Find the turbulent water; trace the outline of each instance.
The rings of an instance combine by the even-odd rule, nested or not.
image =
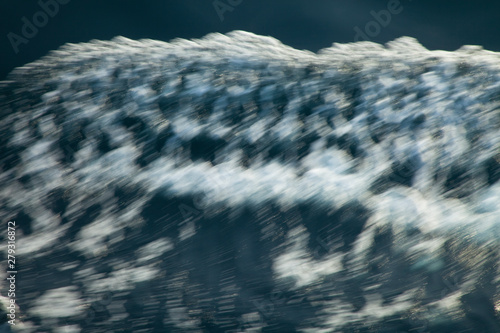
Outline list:
[[[117,39],[66,45],[38,61],[14,70],[0,86],[0,214],[2,221],[16,221],[17,299],[19,321],[14,328],[30,332],[500,332],[500,54],[469,45],[454,52],[428,51],[412,38],[403,37],[384,46],[368,42],[337,44],[316,53],[289,48],[273,38],[237,31],[225,35],[211,34],[201,39],[165,41]],[[2,242],[2,263],[7,263],[6,237]]]

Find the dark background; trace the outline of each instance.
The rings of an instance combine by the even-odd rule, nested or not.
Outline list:
[[[19,45],[19,53],[15,53],[7,36],[10,31],[21,36],[23,15],[32,23],[34,14],[42,9],[36,0],[10,1],[2,0],[0,4],[0,81],[15,67],[31,62],[67,42],[84,42],[94,39],[110,39],[119,34],[134,39],[149,38],[167,41],[177,37],[196,38],[211,32],[227,32],[238,29],[275,37],[284,43],[299,49],[317,50],[329,46],[334,42],[352,42],[355,36],[354,27],[359,26],[363,31],[366,24],[374,19],[370,14],[371,10],[378,11],[387,8],[388,0],[379,1],[369,0],[362,1],[344,0],[331,1],[283,0],[243,0],[230,11],[224,12],[224,21],[220,20],[211,0],[70,0],[68,4],[61,5],[57,14],[49,19],[47,24],[39,29],[38,33],[25,44]],[[434,1],[400,0],[404,11],[392,17],[390,23],[371,39],[383,43],[404,35],[415,37],[425,46],[430,49],[454,50],[465,44],[483,45],[487,49],[499,51],[500,47],[500,3],[495,1]],[[225,3],[238,0],[219,0]]]

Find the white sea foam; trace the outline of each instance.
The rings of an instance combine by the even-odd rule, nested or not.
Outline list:
[[[461,281],[457,291],[446,290],[437,304],[440,315],[451,320],[466,317],[458,299],[471,293],[470,285],[479,286],[483,267],[498,256],[500,233],[500,127],[500,54],[468,46],[453,52],[426,50],[413,38],[403,37],[384,46],[368,42],[336,44],[315,54],[286,46],[274,39],[236,30],[226,35],[212,34],[198,40],[175,40],[169,43],[124,38],[67,45],[36,62],[15,70],[0,89],[2,148],[6,150],[0,195],[2,216],[18,216],[22,212],[31,218],[31,235],[20,236],[21,254],[38,258],[50,255],[49,247],[103,260],[114,266],[112,248],[126,247],[132,239],[124,230],[139,230],[149,223],[144,213],[155,197],[203,196],[191,213],[199,214],[186,220],[161,220],[160,233],[178,223],[179,235],[159,238],[135,250],[130,267],[119,266],[107,277],[90,273],[83,262],[74,275],[75,281],[86,275],[88,294],[98,293],[101,288],[123,291],[163,275],[177,288],[199,288],[175,265],[163,272],[154,263],[181,250],[200,233],[199,218],[210,219],[225,207],[237,211],[249,205],[264,220],[255,222],[264,239],[282,239],[263,260],[269,262],[275,283],[301,293],[325,293],[333,297],[322,302],[317,317],[297,326],[301,330],[340,330],[348,322],[374,325],[384,318],[432,309],[434,300],[421,305],[422,285],[399,286],[389,305],[382,300],[390,277],[398,275],[398,265],[406,265],[412,274],[426,276],[457,270]],[[308,204],[331,217],[354,203],[367,212],[343,213],[322,227],[329,229],[338,224],[350,231],[327,247],[325,256],[317,259],[313,250],[315,214],[308,221],[287,229],[264,212],[272,201],[284,212],[293,207]],[[202,325],[196,310],[170,291],[165,322],[178,330]],[[361,311],[335,294],[340,292],[326,282],[332,277],[355,284],[361,281],[367,291]],[[52,318],[76,316],[78,311],[57,308],[57,314],[41,309],[65,288],[50,290],[28,307],[28,315]],[[495,288],[489,299],[496,303],[500,298],[498,268],[492,268]],[[51,199],[59,189],[67,205],[64,212],[53,208],[59,201]],[[125,203],[113,190],[131,187],[132,199]],[[350,214],[367,215],[358,232]],[[234,301],[236,296],[217,294],[212,302]],[[393,237],[386,248],[376,242],[385,233]],[[80,296],[72,291],[62,298],[76,305]],[[62,236],[69,230],[75,233],[70,241]],[[269,225],[282,231],[268,234]],[[179,259],[181,268],[189,259]]]

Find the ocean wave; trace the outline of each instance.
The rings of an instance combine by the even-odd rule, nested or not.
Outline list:
[[[274,39],[236,30],[226,35],[212,33],[201,39],[165,41],[117,39],[66,45],[37,61],[14,70],[0,86],[1,216],[18,222],[16,252],[21,264],[18,302],[26,331],[66,329],[100,332],[122,329],[151,331],[382,332],[500,332],[499,248],[500,230],[500,54],[469,45],[453,52],[427,50],[412,38],[403,37],[383,45],[367,42],[333,45],[316,53],[293,49]]]

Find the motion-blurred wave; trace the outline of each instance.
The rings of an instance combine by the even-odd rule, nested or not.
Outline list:
[[[469,45],[454,52],[429,51],[407,36],[383,46],[369,42],[336,44],[316,54],[287,47],[274,39],[236,30],[226,35],[212,34],[198,40],[175,40],[170,43],[148,40],[135,41],[124,38],[64,46],[38,61],[17,69],[0,85],[0,143],[1,159],[0,216],[17,222],[18,300],[24,331],[111,332],[240,332],[499,332],[500,177],[500,54]]]

